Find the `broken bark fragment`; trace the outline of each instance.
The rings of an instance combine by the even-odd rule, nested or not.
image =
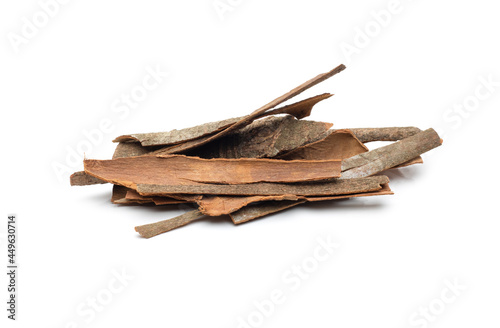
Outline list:
[[[422,131],[418,128],[414,127],[390,127],[388,128],[358,128],[350,129],[359,140],[364,143],[375,141],[398,141],[416,134]]]
[[[110,160],[84,160],[85,172],[100,179],[134,189],[137,184],[193,185],[207,183],[241,184],[263,182],[289,182],[312,181],[334,178],[340,176],[340,161],[336,160],[312,161],[287,161],[271,159],[203,159],[196,157],[189,157],[182,155],[169,155],[165,156],[153,156],[121,158]]]
[[[287,115],[282,117],[269,117],[255,121],[243,128],[203,146],[197,148],[186,155],[198,156],[204,158],[252,158],[273,157],[296,148],[325,138],[328,134],[332,124],[328,123],[302,120],[298,120],[291,116]]]
[[[281,196],[285,195],[308,196],[317,196],[321,195],[326,196],[356,193],[376,190],[380,189],[382,184],[388,183],[389,179],[385,176],[376,176],[357,179],[335,179],[325,182],[297,183],[292,184],[274,183],[223,184],[174,185],[138,184],[136,188],[139,194],[146,196],[157,196],[177,194],[216,195],[232,195],[239,196],[243,195],[248,196],[256,195],[265,196]]]
[[[356,178],[369,176],[383,171],[406,162],[428,151],[441,145],[442,141],[438,134],[432,129],[420,132],[412,136],[384,147],[378,148],[369,152],[358,155],[347,159],[342,162],[342,179]]]
[[[107,183],[107,182],[87,174],[83,171],[79,171],[74,173],[70,176],[70,185],[73,186],[82,186],[98,184],[103,184]]]
[[[178,216],[167,220],[135,227],[135,229],[142,237],[146,238],[150,238],[157,235],[164,233],[187,224],[204,216],[199,210],[194,210]]]

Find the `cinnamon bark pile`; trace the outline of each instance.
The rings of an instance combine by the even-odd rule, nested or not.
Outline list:
[[[420,155],[441,145],[442,141],[433,129],[422,131],[416,127],[362,128],[334,130],[331,123],[305,120],[317,103],[329,98],[331,94],[323,94],[278,108],[279,105],[345,69],[343,64],[326,73],[321,74],[246,116],[208,123],[190,128],[166,132],[133,134],[120,136],[113,141],[118,143],[112,160],[84,159],[84,171],[74,173],[70,178],[71,185],[79,186],[106,183],[113,183],[112,203],[119,204],[173,205],[187,203],[195,204],[195,209],[180,216],[156,223],[139,226],[134,229],[144,237],[149,238],[187,224],[202,217],[228,215],[234,223],[238,224],[308,202],[392,194],[387,176],[379,175],[384,171],[423,162]],[[393,141],[387,145],[370,151],[365,144],[374,141]]]

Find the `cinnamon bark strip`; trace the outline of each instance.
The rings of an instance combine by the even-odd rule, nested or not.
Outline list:
[[[242,208],[229,214],[234,224],[239,224],[274,213],[308,202],[325,201],[330,200],[374,196],[389,195],[393,194],[388,184],[384,184],[380,190],[355,194],[324,197],[306,197],[298,201],[266,201],[261,203],[253,204]]]
[[[199,210],[194,210],[178,216],[167,220],[135,227],[135,229],[142,237],[146,238],[150,238],[157,235],[164,233],[187,224],[204,216]]]
[[[429,129],[384,147],[378,148],[369,152],[352,157],[347,159],[342,162],[342,175],[341,179],[358,178],[373,175],[393,167],[404,163],[442,144],[442,140],[434,129]]]
[[[334,178],[340,176],[340,161],[336,160],[308,161],[287,161],[272,159],[203,159],[196,157],[189,157],[182,155],[169,155],[165,156],[153,156],[121,158],[110,160],[84,160],[85,172],[93,176],[106,181],[135,189],[137,184],[193,185],[207,183],[241,184],[263,182],[293,182],[314,181]]]
[[[285,195],[308,196],[328,196],[357,193],[378,190],[382,184],[388,183],[389,179],[385,176],[376,176],[356,179],[336,179],[325,182],[297,183],[293,184],[273,183],[224,184],[175,185],[138,184],[137,189],[138,193],[144,196],[153,196],[170,195],[179,193],[183,194],[210,195],[241,195],[250,196],[254,195],[263,196],[281,196]]]
[[[298,120],[292,116],[288,115],[279,117],[269,117],[255,121],[243,128],[205,145],[188,152],[187,155],[198,156],[204,158],[252,158],[273,157],[296,148],[325,138],[330,132],[329,130],[333,124],[321,122],[302,120]]]
[[[398,141],[416,134],[422,131],[416,127],[389,127],[387,128],[358,128],[350,129],[359,140],[364,143],[375,141]]]
[[[113,142],[132,143],[139,143],[143,146],[166,146],[198,139],[202,137],[209,136],[221,131],[240,121],[246,117],[237,117],[219,121],[207,123],[193,127],[165,132],[147,133],[142,133],[120,136],[114,139]],[[270,115],[285,114],[289,114],[299,119],[309,116],[314,106],[319,102],[332,96],[332,94],[326,93],[277,109],[266,113],[254,118],[255,119]]]
[[[212,135],[199,138],[195,140],[188,141],[162,150],[162,154],[169,154],[180,153],[203,145],[219,138],[248,124],[269,110],[290,99],[310,88],[322,82],[345,69],[345,65],[340,65],[329,72],[321,74],[295,88],[265,105],[223,130]]]

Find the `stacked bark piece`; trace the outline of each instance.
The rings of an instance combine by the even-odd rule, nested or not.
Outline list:
[[[114,139],[118,143],[112,160],[84,160],[84,171],[74,173],[71,177],[71,185],[87,185],[105,183],[113,183],[112,202],[118,204],[143,204],[166,205],[193,203],[198,208],[177,217],[156,223],[135,227],[143,237],[148,238],[187,224],[192,221],[207,216],[229,215],[234,223],[238,224],[308,202],[392,194],[387,176],[377,174],[386,170],[418,163],[422,163],[421,154],[441,145],[442,141],[435,131],[431,129],[424,131],[414,127],[331,130],[332,123],[303,120],[317,103],[333,95],[324,94],[276,109],[282,103],[343,70],[346,66],[340,65],[329,72],[319,75],[246,116],[208,123],[190,128],[165,132],[124,135]],[[365,144],[372,141],[395,141],[389,145],[369,151]]]

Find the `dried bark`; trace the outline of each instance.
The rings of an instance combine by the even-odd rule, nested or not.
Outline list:
[[[368,148],[357,139],[350,130],[335,130],[324,139],[298,148],[278,157],[281,159],[290,160],[317,160],[340,159],[348,158],[368,151]]]
[[[254,195],[263,196],[281,196],[285,195],[308,196],[317,196],[322,195],[327,196],[356,193],[376,190],[380,189],[380,185],[390,182],[386,176],[371,177],[356,179],[335,179],[324,182],[298,183],[291,184],[275,183],[259,183],[237,184],[210,184],[188,185],[169,185],[147,184],[138,184],[136,189],[140,195],[147,196],[157,196],[177,194],[216,195],[241,195],[250,196]]]
[[[297,87],[244,117],[242,119],[223,130],[212,135],[205,136],[200,138],[182,143],[162,150],[162,154],[171,154],[180,153],[198,147],[222,137],[249,124],[254,120],[261,116],[266,112],[271,109],[292,98],[306,90],[322,82],[345,69],[345,65],[340,65],[329,72],[321,74]]]
[[[356,178],[370,176],[404,163],[428,151],[441,145],[442,141],[438,134],[432,129],[420,132],[412,136],[384,147],[378,148],[369,152],[352,157],[342,162],[342,179]]]
[[[70,185],[73,186],[82,186],[98,184],[103,184],[107,183],[107,182],[100,179],[87,174],[83,171],[79,171],[74,173],[70,176]]]
[[[245,127],[217,140],[193,150],[187,155],[198,156],[204,158],[252,158],[273,157],[301,146],[323,139],[328,135],[328,131],[333,124],[329,123],[302,120],[298,120],[291,116],[287,115],[282,117],[269,117],[255,121]]]
[[[85,172],[100,179],[113,183],[136,189],[136,184],[194,185],[205,183],[241,184],[261,182],[297,182],[323,180],[340,176],[340,161],[336,160],[316,161],[287,161],[271,159],[203,159],[195,157],[189,157],[182,155],[169,155],[165,156],[153,156],[122,158],[111,160],[84,160]]]
[[[135,227],[135,229],[142,237],[146,238],[150,238],[157,235],[164,233],[187,224],[204,216],[205,215],[197,210],[193,210],[177,217],[162,221],[150,224]]]
[[[422,131],[418,128],[414,127],[390,127],[388,128],[358,128],[350,129],[359,140],[364,143],[375,141],[398,141],[416,134]]]

